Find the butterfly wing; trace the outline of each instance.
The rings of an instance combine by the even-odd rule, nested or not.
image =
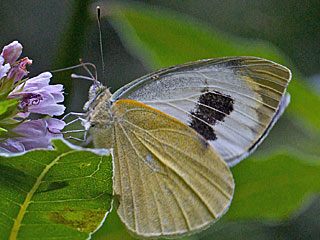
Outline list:
[[[121,219],[132,233],[141,237],[173,237],[178,235],[190,233],[203,229],[212,223],[225,213],[229,206],[233,195],[234,185],[232,175],[227,165],[208,142],[195,131],[179,121],[148,106],[132,100],[120,100],[115,102],[111,108],[114,124],[104,129],[97,130],[101,135],[93,135],[96,147],[106,147],[106,139],[103,132],[113,137],[114,172],[114,193],[118,198],[119,202],[118,213]]]
[[[230,166],[234,165],[255,149],[258,144],[262,141],[289,103],[289,96],[286,92],[286,88],[291,78],[291,71],[283,66],[267,60],[255,57],[226,57],[214,59],[198,61],[166,68],[148,75],[128,84],[114,93],[111,100],[115,101],[119,99],[132,99],[143,103],[159,110],[179,120],[193,128],[207,140]]]

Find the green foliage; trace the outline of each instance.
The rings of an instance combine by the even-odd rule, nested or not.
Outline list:
[[[0,156],[0,231],[1,239],[46,239],[50,238],[61,239],[87,239],[100,225],[111,208],[112,194],[112,161],[110,155],[98,154],[91,151],[76,148],[72,148],[61,140],[57,139],[53,141],[55,150],[38,150],[30,151],[22,155]]]
[[[305,156],[300,156],[293,153],[277,153],[272,155],[256,157],[251,157],[236,166],[232,169],[236,185],[234,197],[230,208],[224,219],[236,220],[243,219],[261,219],[278,221],[288,219],[294,216],[295,213],[304,202],[309,199],[312,195],[320,192],[320,183],[319,179],[320,173],[320,157],[310,158],[306,161]]]
[[[1,101],[0,104],[0,118],[1,116],[1,115],[5,113],[6,112],[8,108],[9,102],[8,101],[10,100],[5,100],[7,101]]]
[[[0,121],[13,117],[17,112],[16,113],[16,109],[19,103],[18,100],[20,99],[16,98],[15,99],[11,99],[2,101],[0,103]]]
[[[6,78],[5,82],[3,78],[1,81],[0,88],[0,101],[5,100],[9,94],[11,92],[14,85],[14,78],[12,78],[8,80]]]
[[[88,28],[91,23],[89,12],[90,5],[92,2],[92,0],[73,0],[71,6],[71,14],[68,25],[67,29],[65,29],[62,39],[56,54],[56,59],[54,65],[54,69],[59,69],[79,64],[79,60],[81,57],[81,52],[84,45]],[[52,83],[59,83],[63,82],[64,86],[65,92],[68,93],[72,92],[72,87],[73,83],[70,79],[71,71],[64,71],[59,73],[55,74],[57,77],[53,79]],[[69,99],[69,95],[65,95],[65,104],[66,106]]]
[[[10,133],[9,134],[8,130],[12,129],[22,122],[12,119],[18,112],[17,107],[19,103],[18,98],[14,98],[16,99],[12,99],[0,101],[0,125],[1,127],[0,132],[0,136],[1,140],[4,140],[10,137],[18,136],[14,132]]]

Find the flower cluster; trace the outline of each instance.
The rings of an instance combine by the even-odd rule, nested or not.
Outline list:
[[[65,126],[65,122],[51,117],[62,115],[65,110],[65,106],[61,104],[64,100],[63,91],[63,87],[61,84],[55,85],[49,85],[50,79],[53,75],[49,72],[44,72],[35,77],[29,79],[25,78],[28,74],[27,65],[32,64],[32,60],[26,57],[18,60],[22,52],[22,46],[19,42],[15,41],[4,47],[0,57],[0,151],[13,152],[21,152],[36,148],[51,148],[50,138],[61,136],[61,131]],[[35,120],[28,119],[32,113],[38,114],[39,118]]]

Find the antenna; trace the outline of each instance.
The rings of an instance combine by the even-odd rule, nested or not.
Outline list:
[[[99,32],[99,36],[100,50],[101,59],[102,69],[102,74],[104,80],[105,72],[105,66],[103,52],[102,38],[101,23],[100,14],[101,16],[101,11],[100,6],[97,6],[96,8],[97,20]]]
[[[91,63],[83,63],[81,58],[80,60],[79,58],[80,64],[64,68],[60,69],[52,70],[49,72],[59,72],[67,70],[75,69],[76,68],[83,67],[87,73],[88,73],[90,77],[82,76],[83,75],[71,74],[72,79],[73,78],[80,78],[89,80],[94,81],[94,84],[98,86],[100,85],[99,81],[97,79],[97,70],[95,65]],[[87,66],[89,66],[93,68],[94,70],[94,76],[88,68]]]

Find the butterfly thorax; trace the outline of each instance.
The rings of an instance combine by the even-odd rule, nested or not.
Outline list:
[[[114,123],[114,118],[110,111],[112,103],[110,100],[112,94],[110,93],[109,89],[103,86],[99,86],[91,85],[89,92],[89,98],[84,106],[84,110],[87,111],[87,115],[84,124],[86,130],[89,130],[91,136],[93,136],[93,142],[96,148],[111,148],[111,135],[109,131],[111,130]]]
[[[109,110],[110,110],[111,104],[110,98],[111,96],[112,95],[107,87],[101,86],[97,89],[97,86],[93,85],[90,87],[89,94],[89,98],[87,102],[86,102],[84,106],[84,110],[87,111],[86,124],[86,128],[89,129],[92,127],[102,127],[106,125],[110,125],[113,121],[113,119],[112,115]]]

